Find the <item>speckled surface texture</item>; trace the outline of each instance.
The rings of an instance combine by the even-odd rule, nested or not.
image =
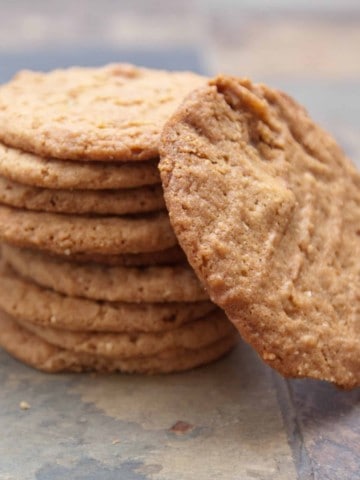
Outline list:
[[[263,366],[248,347],[242,346],[226,358],[212,366],[201,368],[185,374],[152,377],[117,375],[110,376],[74,375],[47,376],[34,371],[1,354],[0,430],[2,434],[0,445],[0,478],[55,480],[65,478],[109,480],[113,479],[136,480],[153,478],[166,480],[236,478],[246,479],[263,478],[278,480],[294,478],[294,467],[279,411],[271,371]],[[170,429],[180,420],[190,425],[185,433],[176,433]],[[20,401],[25,401],[32,407],[27,410],[20,410]]]
[[[45,375],[23,366],[0,351],[0,480],[295,480],[358,480],[360,469],[360,390],[344,392],[321,382],[303,380],[285,381],[263,364],[249,347],[241,344],[233,353],[216,364],[184,374],[151,377],[118,375],[104,376],[82,375]],[[100,8],[97,0],[16,1],[2,4],[0,22],[0,82],[5,81],[19,68],[29,67],[46,69],[73,64],[96,65],[113,61],[130,61],[152,67],[189,68],[202,73],[244,74],[287,91],[308,108],[312,116],[331,132],[360,167],[360,108],[359,97],[360,67],[356,45],[360,42],[360,8],[357,0],[296,1],[228,0],[165,2],[103,1]],[[27,402],[31,409],[21,410],[20,402]]]

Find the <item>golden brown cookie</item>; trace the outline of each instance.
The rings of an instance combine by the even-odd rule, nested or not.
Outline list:
[[[215,303],[222,307],[247,341],[255,347],[265,361],[286,376],[319,378],[349,389],[360,384],[360,175],[333,139],[316,125],[299,105],[289,97],[264,85],[256,85],[245,79],[219,77],[188,97],[166,126],[162,136],[161,159],[161,173],[167,204],[175,232],[193,267]]]
[[[151,333],[147,332],[129,333],[76,332],[68,330],[61,330],[49,327],[43,327],[20,320],[16,320],[20,325],[46,341],[61,348],[79,353],[84,353],[112,358],[127,358],[156,355],[168,350],[185,349],[190,351],[200,349],[210,345],[223,338],[235,333],[236,329],[221,310],[218,309],[206,316],[180,326],[176,329],[164,332]]]
[[[209,301],[196,302],[146,303],[104,302],[80,298],[64,296],[51,290],[46,289],[20,277],[7,268],[3,268],[0,274],[0,308],[13,317],[40,326],[77,331],[122,332],[161,332],[178,328],[179,326],[203,316],[215,309],[215,305]]]
[[[153,356],[123,359],[104,357],[87,354],[77,353],[57,347],[47,342],[18,325],[13,319],[0,311],[0,346],[17,359],[33,367],[46,372],[53,373],[66,371],[79,372],[95,370],[101,372],[109,372],[118,371],[130,373],[145,373],[149,374],[162,373],[169,373],[186,370],[215,361],[230,351],[236,344],[238,340],[237,335],[232,334],[219,340],[212,344],[197,350],[178,349],[165,351]]]
[[[68,261],[63,261],[41,253],[10,247],[2,245],[2,256],[19,275],[30,279],[38,284],[69,296],[82,297],[99,300],[123,302],[194,302],[208,299],[209,298],[189,265],[144,267],[109,267],[95,264],[83,265]]]
[[[20,72],[8,83],[0,87],[0,139],[4,144],[43,156],[73,160],[124,161],[145,160],[157,157],[159,137],[164,123],[175,110],[187,93],[204,83],[204,78],[191,72],[174,72],[146,69],[124,64],[114,64],[98,68],[83,68],[77,67],[61,70],[55,70],[47,73],[27,71]]]
[[[104,190],[134,188],[140,186],[158,184],[160,180],[159,172],[157,167],[158,161],[154,160],[142,162],[113,163],[99,162],[80,162],[42,158],[36,155],[6,146],[0,143],[0,175],[23,184],[44,188],[55,189],[71,189]]]
[[[60,190],[40,188],[21,184],[0,176],[0,202],[6,205],[22,209],[38,211],[73,214],[87,214],[118,215],[144,213],[157,211],[165,209],[161,185],[146,186],[132,189],[110,190]]]
[[[152,252],[133,254],[119,254],[115,255],[89,254],[83,253],[77,254],[73,254],[69,251],[62,252],[62,254],[55,254],[51,252],[46,252],[46,254],[57,260],[64,261],[71,261],[79,264],[90,263],[100,264],[110,266],[127,266],[131,267],[138,266],[167,265],[172,265],[176,264],[187,263],[186,256],[178,244],[173,247],[163,250]],[[12,246],[7,243],[5,247],[14,251],[19,251],[18,247]],[[34,253],[40,253],[35,249],[20,249]]]
[[[177,242],[166,212],[162,212],[138,216],[110,217],[70,215],[53,213],[33,212],[0,205],[0,240],[15,245],[30,248],[35,248],[63,255],[82,253],[99,254],[138,253],[156,251],[174,246]]]

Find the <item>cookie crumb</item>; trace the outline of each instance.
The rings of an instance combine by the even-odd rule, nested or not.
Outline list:
[[[184,421],[177,421],[170,429],[170,431],[178,435],[181,435],[186,433],[190,431],[194,428],[194,425],[188,423]]]
[[[29,410],[31,407],[29,403],[25,401],[21,401],[19,405],[21,410]]]
[[[264,352],[263,357],[264,360],[274,360],[276,359],[276,355],[274,353],[270,352]]]

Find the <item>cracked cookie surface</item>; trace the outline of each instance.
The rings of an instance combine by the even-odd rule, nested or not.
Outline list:
[[[188,72],[170,72],[136,67],[128,64],[113,64],[98,68],[84,68],[78,67],[54,70],[48,73],[28,71],[19,72],[11,81],[0,87],[0,139],[4,144],[46,157],[60,158],[68,160],[103,161],[131,161],[146,160],[157,157],[160,133],[164,123],[175,110],[184,96],[205,81],[204,77]]]
[[[180,243],[195,271],[206,287],[212,300],[223,308],[246,340],[254,346],[266,362],[286,376],[319,378],[349,389],[360,384],[360,175],[332,138],[310,119],[304,109],[289,97],[264,85],[254,84],[248,80],[220,76],[190,95],[166,125],[162,137],[160,170],[171,221]]]

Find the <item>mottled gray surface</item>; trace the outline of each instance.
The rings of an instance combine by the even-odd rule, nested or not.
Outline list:
[[[309,380],[305,381],[288,381],[292,405],[296,414],[296,419],[299,430],[297,437],[301,442],[309,461],[315,479],[338,480],[359,480],[360,476],[360,389],[349,392],[340,391],[328,384]],[[306,463],[303,458],[296,466],[299,472]]]
[[[199,479],[230,480],[241,479],[286,480],[305,479],[358,480],[360,464],[360,390],[342,392],[328,384],[307,380],[286,381],[266,367],[250,348],[241,344],[233,353],[215,364],[187,373],[167,376],[91,375],[46,375],[32,370],[0,352],[0,433],[0,480],[58,480],[66,478],[80,480],[138,480],[142,479],[175,480]],[[177,434],[171,429],[179,420],[188,424],[190,430]],[[26,401],[30,406],[30,410],[21,410],[20,403]]]
[[[11,359],[4,352],[0,356],[0,381],[2,386],[0,394],[0,479],[44,480],[71,479],[115,479],[132,480],[149,479],[170,480],[247,479],[262,478],[278,480],[295,479],[295,470],[278,405],[271,371],[263,365],[249,347],[242,345],[231,354],[216,364],[184,374],[151,377],[120,375],[103,376],[85,375],[44,375],[26,367]],[[192,426],[185,434],[174,433],[169,429],[180,420]],[[29,402],[31,409],[23,411],[19,407],[21,401]]]

